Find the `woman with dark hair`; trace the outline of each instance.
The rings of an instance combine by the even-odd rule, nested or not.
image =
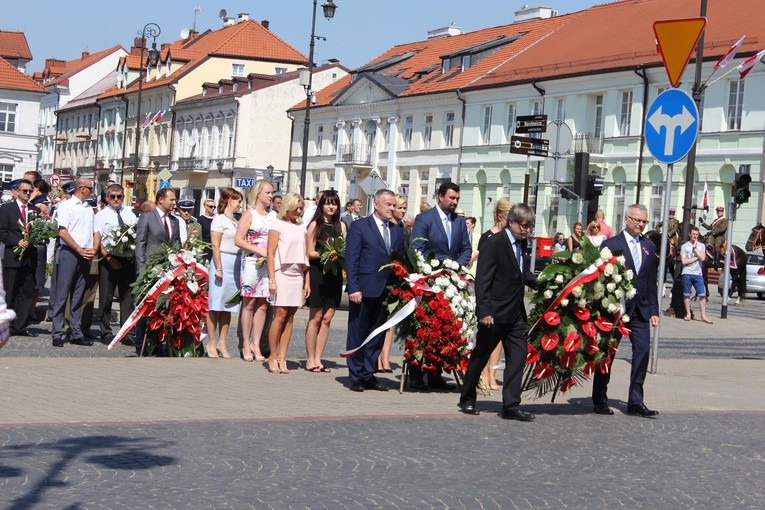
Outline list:
[[[211,241],[213,254],[209,270],[209,285],[207,326],[209,338],[209,342],[207,347],[208,357],[215,358],[219,357],[230,358],[227,348],[226,343],[232,312],[238,312],[239,304],[227,304],[231,297],[236,294],[239,289],[234,274],[239,249],[235,246],[235,237],[237,225],[234,215],[241,207],[243,196],[240,192],[232,188],[224,188],[221,192],[216,215],[211,224]],[[216,344],[216,335],[218,339]]]
[[[310,262],[309,266],[311,290],[307,303],[310,309],[305,335],[305,341],[307,357],[306,370],[316,373],[331,371],[322,364],[321,359],[327,343],[331,321],[340,304],[343,277],[341,271],[335,274],[320,262],[320,242],[332,242],[339,237],[345,237],[346,225],[340,221],[340,200],[336,190],[328,190],[323,192],[307,230],[306,237],[307,256]]]

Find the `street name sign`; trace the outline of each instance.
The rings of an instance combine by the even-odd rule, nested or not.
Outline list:
[[[661,162],[667,164],[676,162],[683,158],[689,152],[697,137],[699,122],[699,114],[696,104],[688,93],[678,89],[668,89],[659,95],[653,102],[647,112],[645,138],[649,150],[654,157]]]
[[[677,87],[693,52],[696,48],[700,37],[704,30],[706,23],[706,17],[656,21],[653,26],[656,39],[670,83],[673,87]]]
[[[511,153],[532,156],[536,156],[547,157],[549,149],[549,141],[545,139],[515,136],[511,136],[510,151]]]
[[[518,116],[516,119],[515,132],[519,134],[538,133],[543,133],[546,131],[547,123],[547,115],[532,115],[528,116]]]
[[[254,178],[249,178],[237,177],[235,181],[236,187],[243,188],[252,188],[254,185]]]

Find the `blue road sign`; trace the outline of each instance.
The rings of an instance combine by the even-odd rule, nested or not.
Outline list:
[[[238,177],[240,178],[236,178],[235,183],[236,183],[236,187],[243,188],[252,188],[254,185],[254,178],[244,178]]]
[[[165,188],[169,189],[171,188],[171,184],[170,181],[160,181],[159,184],[159,189],[165,189]]]
[[[689,152],[697,137],[699,121],[699,114],[696,105],[690,95],[682,90],[674,89],[668,89],[659,95],[650,106],[646,119],[645,137],[648,148],[653,156],[662,163],[673,163],[679,161]]]

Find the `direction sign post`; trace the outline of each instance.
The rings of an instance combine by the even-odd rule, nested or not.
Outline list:
[[[512,153],[530,156],[536,156],[547,157],[549,149],[549,141],[545,139],[515,136],[511,136],[510,151]]]
[[[547,115],[541,114],[542,115],[519,116],[516,118],[515,129],[515,133],[521,134],[538,133],[542,133],[546,132],[547,122]]]
[[[647,113],[645,136],[647,146],[652,155],[662,163],[674,163],[685,157],[695,142],[698,130],[698,124],[699,114],[695,102],[686,92],[678,89],[668,89],[659,95],[651,105]]]

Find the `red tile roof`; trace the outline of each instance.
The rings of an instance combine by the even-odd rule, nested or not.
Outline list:
[[[24,33],[16,31],[6,31],[0,30],[0,57],[10,59],[21,59],[32,60],[32,55],[30,50]]]
[[[105,57],[121,49],[125,50],[121,45],[117,45],[110,48],[94,53],[84,53],[80,58],[67,61],[50,58],[46,60],[46,65],[41,75],[44,85],[63,84],[67,84],[70,77]]]
[[[35,92],[46,93],[46,90],[38,84],[30,77],[21,72],[14,66],[4,59],[0,57],[0,89],[13,90],[17,90]]]

